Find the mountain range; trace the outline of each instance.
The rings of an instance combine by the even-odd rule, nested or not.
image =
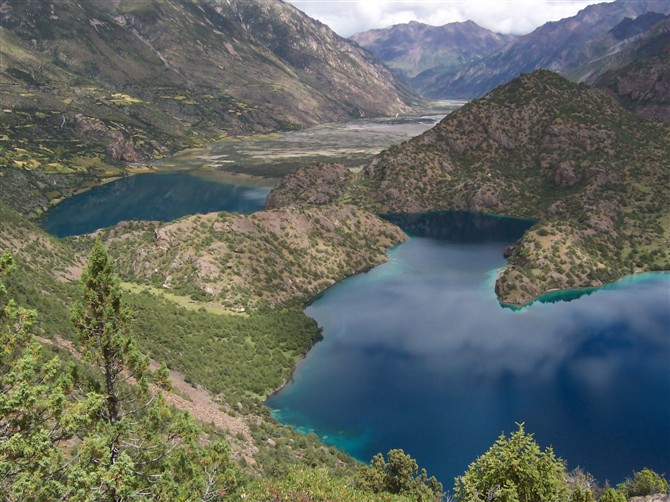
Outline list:
[[[522,74],[541,68],[556,71],[576,81],[587,80],[594,81],[600,73],[608,69],[606,62],[616,62],[615,55],[650,30],[670,12],[670,3],[660,0],[643,0],[633,2],[618,0],[613,2],[590,5],[571,17],[544,24],[528,34],[514,38],[487,53],[480,50],[469,58],[463,57],[445,41],[433,45],[424,35],[440,28],[428,27],[418,30],[411,25],[402,25],[355,35],[354,39],[379,56],[392,68],[396,65],[407,67],[407,62],[415,59],[414,41],[429,44],[425,52],[435,51],[448,63],[437,63],[414,76],[410,81],[414,89],[430,98],[471,99],[480,96]],[[465,39],[467,48],[472,39],[479,40],[483,29],[474,24],[462,23],[458,34],[451,34],[456,45]]]

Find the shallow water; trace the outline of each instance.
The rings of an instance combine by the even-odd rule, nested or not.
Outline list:
[[[437,231],[434,214],[428,228],[433,238],[415,236],[392,251],[388,263],[335,285],[315,300],[306,312],[324,328],[324,338],[297,368],[293,382],[267,401],[277,419],[305,431],[311,431],[363,461],[392,448],[404,448],[450,489],[454,479],[503,432],[515,431],[517,422],[524,422],[541,445],[553,445],[557,455],[567,460],[570,468],[581,466],[602,481],[619,482],[633,471],[648,466],[660,472],[670,472],[670,274],[650,274],[626,279],[571,302],[537,303],[519,312],[501,308],[492,289],[497,269],[505,264],[502,254],[504,246],[516,240],[528,222],[460,214],[443,217],[443,231]]]

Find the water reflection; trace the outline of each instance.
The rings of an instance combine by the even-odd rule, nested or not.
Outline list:
[[[65,200],[48,212],[43,221],[43,227],[49,232],[58,236],[76,235],[91,232],[97,229],[111,226],[121,221],[132,220],[145,220],[168,221],[190,214],[224,211],[249,213],[261,210],[270,188],[250,187],[215,182],[181,173],[147,174],[128,177],[93,189],[89,191]]]
[[[398,447],[410,452],[448,485],[504,431],[514,431],[516,422],[524,422],[542,444],[551,444],[573,467],[580,465],[602,479],[616,481],[647,465],[662,472],[670,472],[670,274],[652,274],[616,283],[571,303],[537,304],[518,313],[499,307],[492,287],[496,269],[504,265],[502,248],[517,239],[524,228],[519,221],[461,215],[444,217],[445,226],[455,222],[456,229],[439,229],[439,216],[415,223],[412,232],[444,236],[444,240],[414,237],[393,251],[389,263],[334,286],[306,310],[324,329],[324,341],[317,345],[297,371],[294,382],[269,401],[278,419],[327,436],[360,459],[369,459],[374,453]],[[490,233],[486,238],[476,234],[483,227]],[[348,444],[331,438],[348,437]]]

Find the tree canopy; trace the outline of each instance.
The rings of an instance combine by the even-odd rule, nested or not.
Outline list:
[[[88,375],[86,368],[64,363],[58,356],[49,357],[34,333],[35,312],[21,308],[8,298],[4,285],[0,284],[0,458],[0,498],[11,501],[84,500],[210,500],[221,499],[237,487],[236,476],[227,443],[216,437],[204,437],[192,416],[169,407],[157,385],[148,384],[146,371],[148,360],[135,348],[128,324],[129,318],[121,303],[121,295],[111,262],[102,243],[96,242],[82,277],[82,299],[73,309],[72,318],[79,331],[85,360],[98,370],[98,375]],[[0,275],[12,269],[12,257],[4,254],[0,259]],[[156,379],[165,382],[164,366]]]
[[[425,469],[421,469],[420,474],[417,461],[400,449],[391,449],[387,455],[388,462],[380,452],[372,458],[369,466],[362,468],[359,482],[360,486],[375,493],[386,493],[406,495],[416,500],[427,501],[441,500],[443,496],[443,487],[434,476],[428,477]]]
[[[496,501],[503,502],[560,502],[569,500],[566,469],[563,461],[555,456],[552,449],[548,448],[543,451],[535,441],[532,434],[525,434],[523,424],[519,424],[518,429],[508,439],[503,433],[489,450],[474,461],[463,476],[456,479],[454,490],[456,500],[462,502]]]

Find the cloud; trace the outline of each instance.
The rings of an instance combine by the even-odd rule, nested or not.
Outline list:
[[[578,11],[593,3],[599,3],[606,0],[413,0],[287,0],[292,4],[310,16],[321,21],[343,36],[348,36],[361,31],[415,21],[438,26],[449,23],[471,20],[488,29],[501,33],[524,34],[528,33],[544,23],[575,15]]]

